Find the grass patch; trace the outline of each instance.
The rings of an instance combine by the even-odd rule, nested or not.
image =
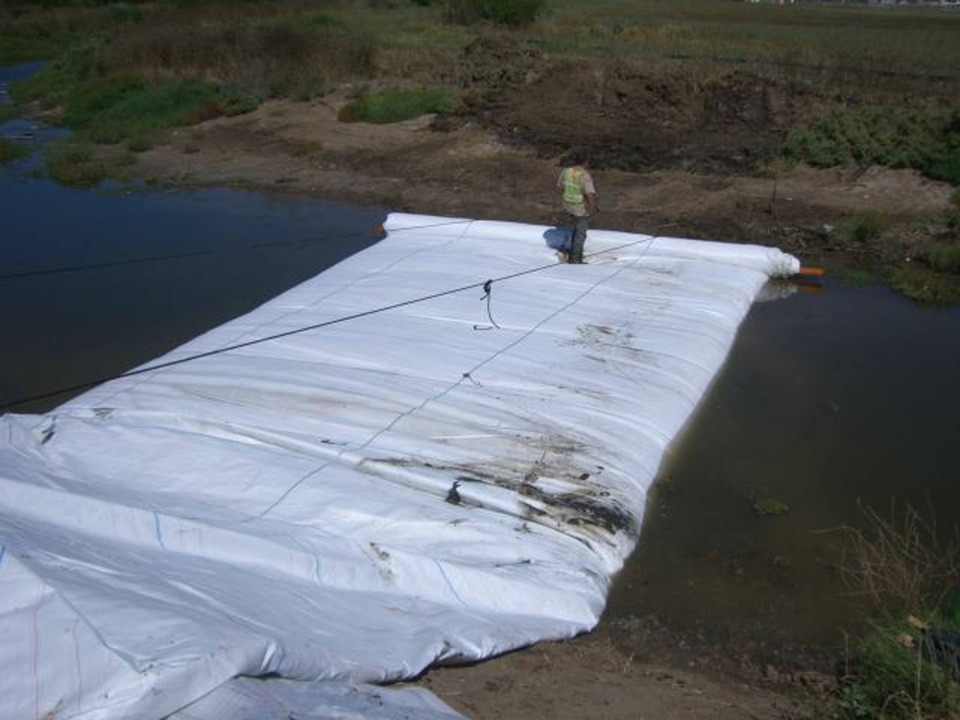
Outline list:
[[[23,144],[12,141],[5,138],[0,138],[0,165],[25,157],[30,154],[30,148]]]
[[[64,118],[74,127],[78,128],[89,138],[100,143],[112,143],[178,126],[189,125],[224,114],[219,91],[216,86],[202,81],[189,79],[166,81],[151,86],[135,74],[104,79],[82,84],[69,98]]]
[[[837,716],[850,719],[877,718],[888,720],[918,720],[953,717],[960,709],[960,688],[953,676],[957,651],[952,644],[943,642],[944,638],[952,639],[959,627],[939,624],[930,630],[927,622],[909,617],[877,626],[855,644],[855,659],[851,674],[840,685],[836,699]]]
[[[816,167],[829,167],[852,163],[864,166],[874,164],[890,167],[915,169],[934,179],[960,183],[960,112],[936,108],[899,108],[870,106],[857,108],[841,108],[830,111],[812,122],[798,126],[787,134],[782,151],[785,157],[806,162]]]
[[[954,241],[952,242],[931,242],[925,245],[916,253],[915,258],[925,263],[932,269],[940,272],[955,273],[960,273],[960,242]]]
[[[948,538],[914,508],[892,506],[888,518],[865,508],[866,529],[845,528],[845,559],[839,568],[850,589],[858,594],[883,620],[877,621],[853,644],[854,656],[845,658],[845,672],[832,703],[834,718],[882,718],[900,720],[952,717],[960,710],[960,667],[957,663],[960,647],[960,544],[956,528]]]
[[[69,138],[52,144],[46,148],[44,155],[45,166],[50,177],[64,184],[81,187],[93,187],[107,177],[108,173],[103,163],[97,159],[93,145],[89,142],[81,139]]]
[[[453,93],[447,90],[434,88],[406,89],[395,88],[373,93],[364,93],[360,97],[344,106],[338,114],[338,118],[343,122],[362,121],[373,123],[390,123],[403,121],[431,113],[446,114],[452,108],[455,98]]]
[[[875,213],[868,213],[854,219],[845,229],[847,235],[851,241],[859,243],[865,243],[874,240],[882,235],[886,230],[888,226],[887,220],[880,215]]]
[[[0,103],[0,123],[3,123],[14,118],[18,115],[17,109],[13,105],[5,103]]]
[[[152,136],[169,128],[194,124],[223,115],[234,115],[254,109],[259,103],[259,99],[235,92],[226,87],[196,79],[173,79],[152,83],[139,73],[130,72],[113,75],[101,76],[76,82],[65,92],[63,120],[86,138],[99,143],[114,143]]]

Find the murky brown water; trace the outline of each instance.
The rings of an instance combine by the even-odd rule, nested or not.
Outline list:
[[[954,525],[960,508],[960,454],[955,449],[960,425],[956,405],[960,397],[960,308],[934,309],[914,305],[882,287],[845,287],[828,280],[820,294],[798,293],[782,301],[755,304],[740,331],[729,360],[682,437],[675,444],[650,501],[639,548],[618,579],[609,603],[607,618],[652,614],[672,627],[753,642],[840,644],[844,629],[855,629],[862,604],[852,599],[835,571],[839,535],[829,530],[844,524],[863,526],[862,503],[888,517],[892,501],[932,512],[941,531]],[[786,515],[757,516],[754,506],[757,500],[774,500],[790,507]]]

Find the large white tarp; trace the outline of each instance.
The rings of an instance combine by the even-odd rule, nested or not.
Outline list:
[[[591,230],[586,265],[556,264],[559,230],[538,226],[395,214],[388,217],[386,239],[251,312],[207,333],[148,365],[165,367],[108,382],[43,415],[7,415],[0,418],[0,718],[207,718],[253,716],[296,717],[453,717],[454,713],[426,693],[381,691],[364,684],[411,678],[433,663],[479,659],[540,640],[569,637],[596,625],[610,582],[637,541],[647,493],[665,450],[697,405],[729,351],[739,324],[768,277],[796,273],[798,261],[774,249]]]

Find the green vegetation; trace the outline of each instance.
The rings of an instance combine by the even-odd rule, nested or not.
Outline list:
[[[107,170],[103,163],[98,160],[92,144],[86,141],[72,138],[56,142],[48,147],[44,155],[45,165],[50,176],[65,184],[86,187],[94,186],[107,177]]]
[[[913,624],[907,619],[876,626],[856,644],[855,674],[840,685],[836,699],[837,716],[850,719],[871,718],[890,720],[917,720],[954,717],[953,713],[960,711],[960,687],[951,675],[949,664],[945,667],[936,661],[940,653],[939,646],[922,627],[928,624],[915,619]]]
[[[738,70],[749,73],[752,81],[772,80],[811,99],[797,125],[784,135],[782,165],[804,161],[821,167],[851,163],[914,168],[933,178],[960,184],[960,112],[955,103],[960,76],[960,16],[931,7],[891,7],[880,11],[860,5],[718,3],[714,0],[404,0],[245,0],[176,0],[161,3],[99,0],[8,0],[0,10],[0,64],[36,57],[52,60],[37,76],[13,88],[17,102],[35,101],[63,111],[63,120],[87,139],[103,144],[145,138],[158,143],[167,128],[252,110],[267,98],[312,99],[345,82],[407,89],[413,82],[424,90],[386,90],[359,97],[343,118],[387,123],[426,112],[447,112],[472,78],[461,66],[463,50],[477,39],[504,34],[523,51],[548,53],[555,58],[641,63],[644,74],[670,73],[693,97],[711,80]],[[493,44],[480,52],[497,52]]]
[[[823,167],[842,165],[851,162],[864,166],[874,164],[897,168],[911,168],[919,170],[932,178],[960,184],[960,111],[940,108],[899,108],[869,106],[832,110],[814,121],[795,128],[788,133],[782,150],[786,157]]]
[[[921,247],[915,258],[923,262],[936,271],[945,272],[960,273],[960,243],[953,241],[951,242],[931,242]]]
[[[757,498],[753,504],[753,511],[755,515],[763,517],[768,516],[780,516],[789,512],[789,506],[786,504],[771,498]]]
[[[912,299],[925,304],[938,305],[956,303],[960,303],[960,275],[957,270],[947,271],[939,271],[921,262],[912,262],[904,266],[897,268],[890,277],[890,285],[899,292]],[[955,250],[950,250],[949,254],[955,258]]]
[[[24,157],[29,154],[29,148],[21,143],[17,143],[5,138],[0,138],[0,166],[17,159]]]
[[[394,88],[372,93],[363,93],[355,100],[343,107],[339,114],[339,119],[346,122],[361,121],[376,123],[387,123],[398,122],[430,113],[444,114],[450,111],[454,101],[453,93],[444,89],[430,88],[411,89],[407,88]]]
[[[847,657],[846,672],[832,702],[833,716],[844,719],[875,718],[894,720],[920,720],[953,717],[960,711],[960,691],[957,674],[960,631],[960,547],[956,531],[946,543],[937,528],[910,507],[899,510],[894,505],[890,518],[883,518],[874,511],[866,510],[867,530],[845,529],[846,564],[840,568],[852,589],[862,597],[880,617],[854,644],[852,657]]]
[[[858,217],[846,228],[847,233],[852,241],[859,243],[865,243],[880,237],[887,228],[887,221],[880,215],[876,213],[868,213],[868,214]]]

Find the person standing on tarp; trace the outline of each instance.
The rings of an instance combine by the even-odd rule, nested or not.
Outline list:
[[[570,155],[570,164],[563,169],[557,182],[557,186],[561,193],[564,211],[570,216],[573,227],[573,232],[570,244],[567,250],[567,262],[579,264],[583,262],[583,250],[590,219],[597,211],[597,195],[594,182],[589,172],[588,160],[580,154]]]

